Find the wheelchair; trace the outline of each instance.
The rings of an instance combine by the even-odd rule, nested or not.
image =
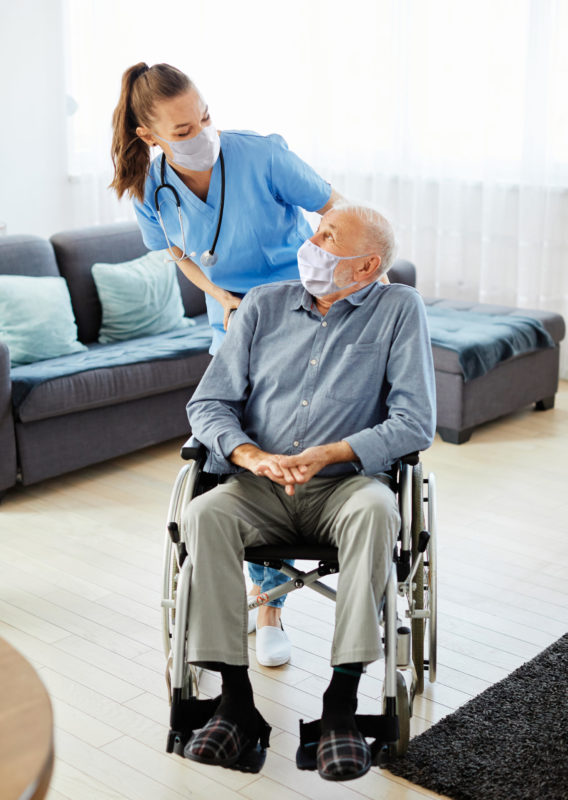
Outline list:
[[[370,742],[373,764],[383,766],[405,754],[408,746],[414,697],[423,692],[426,672],[430,683],[436,680],[437,623],[436,484],[433,472],[424,478],[418,452],[401,458],[391,469],[391,486],[397,495],[401,525],[380,616],[383,633],[385,670],[381,715],[355,715],[359,731]],[[166,663],[166,679],[171,709],[166,751],[183,756],[184,747],[194,730],[203,726],[214,713],[220,699],[199,700],[199,669],[187,663],[186,652],[191,565],[181,535],[181,520],[184,506],[196,496],[216,486],[224,478],[203,471],[207,452],[202,445],[194,447],[195,439],[189,439],[181,449],[181,457],[188,462],[180,470],[171,494],[165,536],[162,595],[163,641]],[[333,601],[337,592],[320,579],[339,572],[337,548],[330,546],[299,543],[295,545],[263,545],[245,549],[245,560],[279,570],[290,580],[248,601],[249,610],[294,591],[307,587]],[[299,769],[316,769],[315,755],[319,738],[319,720],[306,723],[300,719],[300,744],[296,758]],[[264,762],[268,738],[261,742],[264,755],[253,754],[249,762],[234,766],[244,771],[258,772]],[[317,567],[303,571],[284,562],[290,560],[317,562]]]

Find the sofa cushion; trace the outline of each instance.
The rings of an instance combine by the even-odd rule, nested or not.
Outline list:
[[[11,235],[0,238],[0,274],[39,276],[47,276],[58,277],[60,274],[53,249],[49,242],[39,237],[30,235]]]
[[[77,341],[77,332],[66,281],[62,277],[15,275],[0,275],[0,337],[9,348],[12,366],[34,362],[66,355],[85,350],[85,346]]]
[[[182,358],[145,362],[124,366],[105,368],[75,374],[44,382],[31,391],[15,414],[18,421],[25,423],[118,404],[188,387],[188,400],[191,394],[190,389],[198,384],[211,358],[207,351],[198,351]]]
[[[91,267],[102,308],[102,322],[98,340],[102,343],[121,341],[163,333],[175,329],[192,325],[193,321],[185,317],[174,263],[165,259],[160,253],[151,252],[134,260],[119,264],[96,263]]]
[[[128,401],[147,395],[158,394],[182,387],[196,385],[209,360],[208,351],[211,341],[211,332],[204,314],[194,326],[156,336],[105,345],[94,344],[84,353],[14,368],[11,372],[13,390],[12,394],[15,416],[20,421],[25,422]]]
[[[97,341],[102,318],[101,306],[91,271],[92,265],[97,262],[119,263],[136,258],[148,252],[136,223],[116,223],[108,225],[88,227],[56,234],[50,238],[60,271],[68,283],[78,328],[79,339],[86,344]],[[186,315],[192,317],[205,313],[206,309],[203,292],[191,283],[178,268],[177,277],[180,286]]]
[[[552,338],[556,345],[565,337],[565,324],[562,316],[554,312],[536,309],[520,309],[515,307],[464,301],[424,297],[426,307],[446,308],[461,311],[471,311],[477,314],[502,315],[519,315],[539,321]],[[437,371],[463,375],[463,370],[459,358],[458,352],[433,345],[434,366]]]

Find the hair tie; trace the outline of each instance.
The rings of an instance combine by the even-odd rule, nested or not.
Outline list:
[[[145,64],[144,65],[137,74],[135,79],[137,79],[147,72],[150,68]]]

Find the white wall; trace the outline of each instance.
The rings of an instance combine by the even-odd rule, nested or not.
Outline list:
[[[64,60],[61,17],[62,11],[60,0],[0,0],[0,220],[7,224],[7,234],[26,233],[46,236],[70,226],[72,215],[72,188],[67,178],[65,147],[66,124],[64,78]]]

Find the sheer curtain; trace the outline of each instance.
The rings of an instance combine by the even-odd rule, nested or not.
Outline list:
[[[66,54],[70,109],[69,170],[78,190],[78,223],[130,218],[129,203],[118,203],[106,188],[111,178],[109,151],[111,114],[118,95],[122,70],[138,61],[173,63],[190,74],[208,101],[216,126],[281,133],[293,148],[347,197],[377,204],[396,225],[400,254],[417,264],[420,291],[427,295],[554,310],[568,318],[568,49],[568,0],[310,0],[218,2],[165,0],[157,6],[147,0],[66,0]],[[568,378],[568,356],[563,353],[563,375]]]

